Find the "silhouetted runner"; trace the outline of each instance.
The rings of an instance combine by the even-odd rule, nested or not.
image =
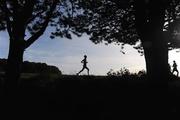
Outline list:
[[[78,75],[85,69],[87,69],[88,76],[89,74],[89,68],[87,66],[87,62],[88,64],[87,60],[87,56],[85,55],[84,54],[84,59],[80,62],[83,63],[83,67],[82,70],[81,70],[76,74]]]
[[[179,75],[179,71],[177,69],[177,65],[175,61],[173,61],[173,65],[172,68],[173,66],[172,74],[175,72],[177,72],[177,77]]]

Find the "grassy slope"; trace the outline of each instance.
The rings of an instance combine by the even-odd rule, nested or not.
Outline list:
[[[163,89],[148,89],[146,83],[145,78],[141,77],[133,76],[115,77],[99,76],[73,76],[67,75],[52,77],[52,75],[38,75],[36,76],[32,76],[28,78],[27,76],[22,78],[19,84],[20,88],[19,93],[16,97],[16,105],[23,110],[39,111],[60,112],[74,112],[77,116],[77,112],[87,114],[93,112],[93,115],[97,115],[101,118],[106,117],[111,117],[117,115],[116,112],[121,113],[135,113],[133,112],[141,113],[162,112],[160,111],[176,112],[180,111],[180,103],[177,101],[180,101],[180,82],[174,78],[169,81],[169,87],[161,91]],[[163,91],[167,89],[169,91]],[[10,101],[13,99],[9,99]]]

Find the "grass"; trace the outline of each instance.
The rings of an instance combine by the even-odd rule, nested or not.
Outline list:
[[[15,103],[19,105],[18,107],[24,110],[54,112],[73,112],[71,116],[80,114],[81,113],[85,113],[81,116],[85,115],[85,119],[89,119],[95,117],[97,114],[99,119],[103,119],[109,117],[113,119],[119,115],[115,113],[129,113],[155,113],[168,111],[168,113],[176,112],[180,112],[180,83],[179,79],[173,76],[169,81],[167,88],[155,88],[151,89],[147,87],[147,82],[144,77],[139,77],[134,75],[118,77],[114,76],[86,76],[66,75],[62,75],[34,74],[23,74],[19,83],[19,92],[17,96],[16,95],[17,100]],[[92,113],[90,118],[88,118],[90,113]],[[13,99],[9,99],[10,101]]]

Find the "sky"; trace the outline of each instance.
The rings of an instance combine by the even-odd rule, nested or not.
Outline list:
[[[103,43],[99,44],[95,44],[89,40],[88,36],[84,35],[85,36],[79,37],[73,36],[73,39],[71,40],[64,38],[49,39],[49,33],[47,32],[42,36],[33,44],[27,49],[26,50],[24,54],[24,61],[37,62],[41,62],[56,66],[61,70],[63,74],[75,74],[81,70],[82,69],[82,65],[81,61],[86,53],[88,62],[87,66],[89,67],[91,76],[92,75],[106,75],[107,72],[111,69],[116,70],[114,71],[119,70],[124,67],[130,70],[130,72],[137,72],[140,70],[145,70],[145,62],[144,57],[140,55],[137,51],[130,46],[126,45],[124,50],[125,54],[120,53],[121,47],[119,46],[114,44],[106,45]],[[9,42],[8,40],[8,36],[6,32],[0,32],[0,58],[7,58],[8,54],[8,46]],[[170,52],[169,53],[169,62],[171,66],[173,62],[175,59],[178,65],[179,64],[178,68],[180,71],[180,53],[176,52],[178,50],[174,50]],[[82,75],[87,74],[86,70],[81,73]]]

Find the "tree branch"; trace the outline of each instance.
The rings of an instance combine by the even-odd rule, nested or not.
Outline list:
[[[54,3],[53,1],[51,8],[50,6],[50,10],[47,12],[47,16],[43,24],[42,25],[41,29],[28,39],[25,44],[25,48],[27,48],[37,40],[45,31],[51,18],[53,12],[56,8],[56,4],[58,3],[58,0],[54,0]]]
[[[28,24],[29,23],[29,19],[32,18],[29,16],[32,16],[33,10],[35,4],[35,0],[30,0],[32,1],[28,0],[27,0],[24,6],[23,11],[26,11],[22,13],[24,13],[23,17],[24,15],[23,19],[24,17],[24,24]]]

